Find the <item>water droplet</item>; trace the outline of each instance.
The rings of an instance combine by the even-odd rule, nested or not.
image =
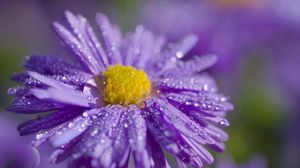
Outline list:
[[[229,126],[230,125],[228,121],[224,119],[220,121],[219,120],[219,124],[223,126]]]
[[[168,137],[169,136],[171,136],[171,132],[169,131],[164,131],[164,135]]]
[[[37,134],[36,135],[36,139],[38,140],[44,137],[45,134],[47,134],[47,131],[42,131]]]
[[[203,86],[203,90],[206,91],[210,90],[209,89],[209,88],[208,84],[204,84]]]
[[[72,128],[74,125],[74,123],[73,122],[69,122],[68,124],[68,128]]]
[[[88,113],[86,112],[85,111],[82,115],[84,116],[82,117],[88,117]]]
[[[227,99],[224,97],[223,96],[220,100],[221,102],[225,102]]]
[[[180,59],[184,56],[183,52],[179,51],[177,52],[176,53],[176,57]]]
[[[88,96],[87,98],[90,102],[92,100],[92,96]]]
[[[179,149],[177,145],[178,144],[172,143],[168,145],[167,144],[166,149],[170,150],[175,153],[175,154],[179,152]]]
[[[96,128],[93,132],[92,130],[91,136],[95,136],[98,132],[98,130]]]
[[[191,105],[191,102],[188,101],[184,103],[187,105]]]
[[[130,145],[131,143],[132,145],[134,141],[131,137],[129,140]]]

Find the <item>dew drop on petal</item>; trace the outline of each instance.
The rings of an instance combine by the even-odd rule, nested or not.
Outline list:
[[[230,125],[228,121],[226,120],[223,120],[219,121],[219,124],[223,126],[229,126]]]

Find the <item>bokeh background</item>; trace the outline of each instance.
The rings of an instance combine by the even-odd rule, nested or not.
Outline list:
[[[6,94],[8,87],[17,85],[8,79],[13,73],[22,71],[22,63],[26,56],[32,54],[53,54],[68,58],[68,53],[64,51],[57,38],[51,30],[51,21],[63,21],[63,14],[65,10],[83,14],[94,24],[94,15],[98,12],[105,13],[114,22],[120,25],[124,33],[133,29],[137,25],[142,24],[159,35],[165,36],[171,41],[176,41],[191,33],[196,34],[200,39],[195,49],[188,55],[198,55],[212,53],[219,55],[219,62],[213,67],[208,70],[216,79],[221,91],[230,96],[235,106],[235,110],[229,113],[230,127],[226,129],[230,136],[227,146],[227,150],[221,154],[214,153],[216,157],[216,164],[211,167],[221,167],[227,164],[229,168],[234,168],[239,165],[254,168],[278,168],[282,167],[291,168],[300,168],[300,38],[300,0],[294,0],[25,0],[0,0],[0,125],[0,167],[9,168],[33,167],[40,161],[39,167],[43,168],[52,167],[66,167],[63,163],[56,166],[48,164],[49,151],[47,146],[38,151],[27,145],[32,137],[19,137],[16,128],[18,124],[35,116],[16,115],[5,110],[11,100]]]

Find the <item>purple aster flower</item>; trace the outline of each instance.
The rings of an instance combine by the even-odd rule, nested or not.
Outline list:
[[[20,125],[18,129],[21,135],[36,134],[36,138],[33,142],[34,147],[49,141],[56,148],[51,157],[51,162],[58,163],[69,157],[69,167],[79,167],[83,165],[87,167],[127,167],[131,153],[136,167],[170,167],[163,152],[169,152],[174,156],[181,167],[185,167],[185,163],[190,164],[195,167],[202,167],[213,162],[213,156],[202,146],[207,146],[217,151],[223,151],[225,147],[224,142],[228,139],[228,135],[216,126],[228,126],[229,124],[225,117],[227,111],[232,110],[232,105],[228,102],[228,98],[218,93],[217,87],[212,77],[202,71],[216,62],[216,57],[212,55],[197,57],[184,61],[182,59],[198,40],[193,36],[189,36],[177,44],[166,44],[164,37],[157,37],[140,26],[123,38],[119,29],[110,23],[105,15],[97,14],[96,20],[99,26],[101,36],[99,41],[87,20],[82,16],[66,12],[66,18],[69,24],[67,28],[58,23],[53,24],[55,30],[63,43],[75,57],[75,61],[70,62],[54,55],[34,55],[27,58],[25,65],[28,71],[12,76],[13,80],[23,83],[22,87],[11,88],[8,93],[15,97],[8,109],[13,112],[31,114],[48,112],[36,119],[28,121]]]

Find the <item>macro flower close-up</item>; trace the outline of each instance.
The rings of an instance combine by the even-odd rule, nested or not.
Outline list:
[[[300,162],[300,108],[299,104],[300,92],[300,0],[294,0],[50,0],[1,0],[0,10],[0,168],[300,168]]]
[[[212,66],[217,60],[217,56],[209,54],[184,58],[197,42],[197,36],[189,35],[177,43],[168,43],[164,36],[157,36],[142,26],[136,27],[134,31],[123,36],[119,28],[110,22],[106,16],[100,13],[96,15],[96,22],[100,33],[94,31],[87,19],[82,16],[66,11],[67,27],[55,21],[53,27],[60,40],[67,50],[73,56],[71,60],[52,54],[34,54],[27,57],[24,65],[27,71],[20,73],[14,74],[11,79],[22,84],[22,86],[12,87],[7,92],[14,97],[7,110],[17,113],[32,114],[38,114],[37,118],[21,124],[18,128],[21,135],[36,134],[32,146],[39,146],[47,141],[56,148],[50,158],[50,162],[57,163],[68,160],[68,167],[79,167],[83,166],[96,168],[127,167],[132,161],[137,168],[170,167],[165,154],[169,153],[172,158],[176,160],[178,167],[184,168],[186,164],[199,168],[213,163],[214,159],[208,148],[221,152],[226,148],[224,142],[228,140],[228,134],[219,127],[229,126],[226,116],[226,112],[233,110],[233,105],[229,102],[228,97],[220,93],[214,79],[208,74],[203,71]]]

